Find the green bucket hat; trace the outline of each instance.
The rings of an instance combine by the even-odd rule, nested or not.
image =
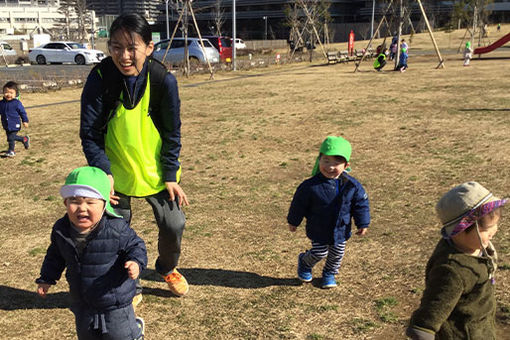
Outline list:
[[[110,204],[110,197],[111,183],[106,173],[101,169],[94,167],[87,166],[74,169],[67,177],[65,183],[60,189],[60,193],[63,198],[78,197],[76,196],[100,199],[106,201],[106,213],[114,217],[122,217],[114,212],[114,211]]]
[[[322,143],[319,151],[319,155],[316,160],[312,173],[312,177],[319,172],[319,162],[321,154],[329,156],[341,156],[346,159],[347,162],[349,162],[352,150],[351,144],[347,140],[342,137],[332,136],[328,136]],[[345,171],[350,172],[352,168],[348,167]]]

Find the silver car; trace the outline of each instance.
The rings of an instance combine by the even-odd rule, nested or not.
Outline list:
[[[0,55],[7,56],[16,56],[17,54],[16,50],[13,49],[11,45],[4,41],[0,41]]]
[[[207,38],[202,40],[205,48],[205,54],[200,43],[200,39],[196,38],[188,38],[188,51],[191,63],[207,63],[206,56],[210,63],[219,63],[219,53],[216,49]],[[165,61],[174,64],[184,63],[185,38],[174,38],[166,56]],[[168,46],[169,39],[165,39],[155,44],[153,55],[156,60],[162,61]]]
[[[105,57],[104,53],[102,51],[89,49],[79,43],[73,42],[60,42],[50,42],[29,50],[29,59],[31,63],[43,64],[52,63],[73,63],[81,65],[87,64],[98,63]]]

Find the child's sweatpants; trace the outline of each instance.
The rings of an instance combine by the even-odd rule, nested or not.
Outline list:
[[[327,245],[318,243],[312,241],[312,248],[304,253],[304,255],[301,259],[305,265],[311,268],[317,264],[322,259],[326,258],[326,262],[323,269],[323,273],[333,274],[334,275],[338,274],[339,269],[343,258],[344,257],[346,241],[338,244],[332,245]]]
[[[141,330],[136,323],[136,318],[131,304],[125,307],[103,312],[96,312],[82,306],[74,306],[70,309],[75,314],[77,337],[80,340],[132,340],[143,339]]]

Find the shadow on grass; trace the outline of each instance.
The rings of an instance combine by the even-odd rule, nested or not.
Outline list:
[[[300,286],[301,282],[296,278],[277,278],[265,276],[250,272],[216,269],[194,268],[179,268],[179,272],[183,274],[190,285],[208,285],[247,289],[262,288],[270,286]],[[154,270],[144,270],[141,276],[144,280],[164,282],[161,276]],[[144,288],[144,293],[150,288]],[[160,295],[159,293],[154,295]]]
[[[69,293],[65,292],[49,293],[45,299],[41,298],[35,291],[29,291],[21,289],[0,285],[0,310],[36,309],[45,309],[68,308],[70,305],[70,298]]]

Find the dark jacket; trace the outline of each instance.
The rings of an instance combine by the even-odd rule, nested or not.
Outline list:
[[[440,240],[427,264],[425,281],[426,285],[420,306],[412,315],[407,335],[412,336],[414,329],[422,332],[422,336],[412,338],[421,339],[427,339],[426,334],[430,334],[430,339],[456,339],[491,340],[495,339],[495,311],[496,305],[494,293],[494,284],[491,279],[490,274],[495,266],[490,258],[469,255],[458,251],[444,239]],[[488,253],[494,253],[492,249],[488,249]]]
[[[2,99],[0,102],[0,112],[2,124],[4,130],[9,131],[19,131],[21,128],[21,122],[29,122],[26,112],[21,102],[17,99],[13,99],[9,101]]]
[[[144,94],[147,80],[149,58],[146,62],[136,81],[134,92],[136,96],[132,102],[128,101],[131,96],[125,84],[124,77],[115,66],[110,58],[105,58],[99,66],[103,69],[102,76],[108,80],[104,82],[96,68],[92,70],[87,79],[81,98],[81,112],[80,135],[83,149],[89,165],[100,168],[108,174],[111,174],[110,162],[105,152],[105,140],[106,128],[109,118],[104,106],[103,96],[107,92],[104,85],[108,82],[110,84],[122,84],[123,105],[128,108],[136,106]],[[152,108],[150,114],[162,140],[160,159],[163,169],[163,181],[176,181],[180,164],[178,159],[181,147],[180,136],[180,101],[178,91],[177,82],[174,76],[167,72],[160,89],[161,94],[159,103]]]
[[[337,244],[348,240],[351,235],[351,221],[353,217],[357,228],[368,228],[370,221],[370,217],[368,196],[360,183],[354,178],[344,173],[337,179],[329,179],[319,173],[300,184],[296,191],[290,207],[287,219],[289,224],[297,226],[301,223],[303,218],[306,217],[306,234],[312,241],[324,244]]]
[[[97,311],[106,311],[124,307],[131,304],[136,289],[135,280],[130,279],[124,266],[127,260],[135,261],[140,265],[140,272],[147,266],[147,256],[144,242],[129,226],[128,222],[121,218],[103,216],[99,224],[87,237],[87,243],[80,257],[71,236],[70,231],[71,226],[68,216],[66,215],[54,224],[51,235],[51,242],[43,263],[40,276],[35,282],[40,283],[56,284],[66,267],[66,278],[69,284],[72,303],[82,305]]]

